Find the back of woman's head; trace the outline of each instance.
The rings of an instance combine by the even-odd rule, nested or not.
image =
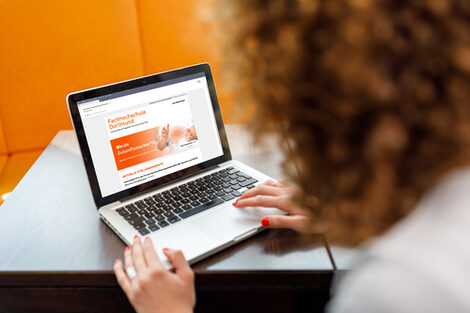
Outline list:
[[[229,6],[225,1],[219,13],[225,18],[224,30],[228,43],[226,72],[233,73],[237,98],[245,105],[256,103],[255,124],[258,134],[264,133],[270,121],[280,121],[282,132],[291,142],[291,149],[286,148],[285,170],[303,191],[298,200],[305,207],[311,210],[313,223],[317,226],[327,226],[330,238],[345,243],[355,243],[381,232],[409,212],[424,193],[448,171],[469,162],[470,124],[470,2],[466,0],[297,0],[233,0]],[[296,171],[293,162],[297,162],[301,171]]]

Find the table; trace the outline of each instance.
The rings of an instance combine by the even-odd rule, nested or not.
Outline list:
[[[0,239],[2,251],[0,261],[0,312],[32,312],[36,311],[59,312],[132,312],[132,308],[117,284],[112,271],[114,259],[123,257],[124,243],[101,221],[93,200],[74,131],[60,131],[0,208]],[[329,296],[329,288],[334,269],[323,235],[303,236],[287,230],[268,230],[192,266],[196,274],[197,312],[301,312],[307,309],[312,312],[322,309]],[[233,157],[275,177],[282,177],[277,164],[282,157],[275,143],[266,145],[266,150],[253,150],[252,139],[243,125],[226,125]]]

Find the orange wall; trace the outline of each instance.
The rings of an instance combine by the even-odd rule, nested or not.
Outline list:
[[[59,129],[71,129],[65,101],[66,94],[72,91],[141,75],[143,71],[137,21],[137,15],[134,0],[86,0],[74,1],[52,0],[0,0],[0,69],[0,111],[6,143],[9,152],[26,151],[45,147]]]
[[[231,103],[228,93],[223,87],[220,79],[221,61],[219,55],[219,44],[212,39],[211,34],[215,26],[204,19],[203,15],[207,13],[207,8],[203,7],[202,0],[140,0],[136,2],[139,14],[144,62],[144,71],[148,74],[169,70],[193,64],[207,62],[211,64],[225,122],[234,122],[230,119]]]
[[[64,97],[69,92],[202,62],[210,62],[213,66],[217,85],[219,63],[211,52],[217,45],[209,42],[207,35],[210,31],[210,26],[199,19],[195,0],[85,0],[75,1],[53,0],[0,0],[0,123],[0,153],[11,153],[44,149],[59,129],[72,129]],[[222,93],[221,102],[226,122],[230,107],[222,89],[218,83],[219,97]]]

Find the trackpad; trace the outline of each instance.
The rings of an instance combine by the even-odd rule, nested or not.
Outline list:
[[[196,227],[200,231],[217,241],[228,241],[250,230],[260,226],[260,215],[250,210],[239,209],[230,205],[227,205],[210,213],[206,214],[191,222],[192,226]]]

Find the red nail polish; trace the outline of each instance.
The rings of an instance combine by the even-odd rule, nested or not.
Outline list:
[[[135,235],[134,238],[135,239],[139,238],[139,236],[137,235]]]
[[[128,246],[126,246],[125,251],[129,251],[130,249],[130,247]]]
[[[151,238],[147,236],[145,239],[145,240],[149,240]]]
[[[164,253],[165,252],[169,250],[168,248],[163,248]]]
[[[233,203],[231,204],[234,206],[236,206],[238,203],[239,199],[238,199]]]
[[[261,224],[266,227],[269,226],[270,222],[268,217],[265,217],[261,219]]]
[[[121,260],[117,259],[115,260],[115,264],[119,263],[120,261]]]

